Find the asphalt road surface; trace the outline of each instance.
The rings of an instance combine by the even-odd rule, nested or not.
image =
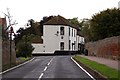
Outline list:
[[[8,72],[4,73],[2,77],[4,78],[1,80],[87,80],[85,79],[89,80],[93,80],[82,70],[71,60],[71,56],[38,56],[40,57],[35,57],[35,59],[28,63],[20,67]]]

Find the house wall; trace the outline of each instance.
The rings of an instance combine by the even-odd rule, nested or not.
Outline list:
[[[32,44],[35,49],[34,48],[33,54],[49,54],[47,53],[52,54],[57,50],[60,50],[60,43],[63,42],[64,42],[64,49],[65,51],[69,51],[69,39],[70,41],[70,51],[74,51],[78,50],[78,45],[77,47],[78,43],[80,43],[82,39],[83,41],[83,38],[79,36],[78,35],[79,39],[78,39],[79,41],[77,41],[77,29],[73,28],[69,26],[59,25],[44,25],[43,28],[43,34],[42,38],[43,40],[43,44]],[[64,35],[61,35],[60,32],[60,27],[64,27]],[[72,45],[74,42],[75,44],[74,46]],[[69,29],[70,31],[70,36],[69,33]]]
[[[69,30],[68,32],[69,28],[68,30],[69,27],[68,26],[58,25],[44,25],[44,29],[43,40],[44,38],[43,42],[45,45],[45,52],[50,53],[54,53],[55,50],[60,50],[60,42],[64,42],[64,50],[68,50],[69,48],[69,44],[68,40],[69,42],[68,38],[69,40],[68,36],[70,36],[68,34]],[[60,27],[64,27],[64,35],[60,35]],[[62,36],[63,38],[64,39],[61,38]],[[58,35],[57,33],[58,31]]]
[[[33,43],[32,45],[34,48],[34,49],[32,53],[33,54],[45,53],[44,50],[45,52],[44,44],[37,43]]]
[[[78,44],[83,44],[83,46],[85,42],[84,41],[84,37],[82,37],[78,35],[77,36],[77,40],[76,43],[77,41],[76,47],[78,51],[79,49],[78,48]]]
[[[77,46],[76,46],[77,45],[77,42],[76,41],[77,41],[77,30],[75,28],[69,27],[70,28],[70,36],[69,36],[69,39],[71,41],[71,44],[70,45],[71,45],[70,51],[73,51],[77,49]],[[75,46],[72,45],[72,43],[75,43]],[[69,29],[68,29],[69,30]],[[69,31],[68,32],[69,32]]]
[[[76,40],[76,48],[78,51],[78,47],[79,39],[79,35],[77,35]]]
[[[79,38],[79,43],[84,44],[85,42],[84,41],[84,37],[79,36],[80,40]]]

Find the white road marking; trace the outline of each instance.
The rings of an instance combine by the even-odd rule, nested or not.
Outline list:
[[[53,59],[54,58],[52,58],[47,65],[49,66]]]
[[[6,70],[2,72],[0,72],[0,74],[3,74],[14,69],[15,69],[28,63],[34,59],[36,58],[32,58],[32,59],[21,64],[11,68]]]
[[[47,69],[47,65],[44,69],[45,72]]]
[[[76,63],[76,65],[84,71],[88,76],[94,80],[97,80],[91,75],[83,68],[71,57],[72,61]]]
[[[49,66],[50,65],[50,61],[47,65]]]
[[[42,72],[38,79],[39,80],[42,78],[43,74]]]
[[[47,67],[46,65],[43,71],[39,77],[38,80],[40,80],[44,74],[44,73],[47,69],[51,62],[52,62],[53,58],[48,62]]]

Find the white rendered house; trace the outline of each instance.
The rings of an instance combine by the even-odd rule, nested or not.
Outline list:
[[[79,49],[79,45],[77,45],[81,43],[84,44],[84,38],[77,34],[78,32],[78,28],[75,27],[70,24],[67,20],[67,19],[64,18],[58,15],[59,16],[56,16],[51,19],[43,25],[43,37],[42,35],[43,42],[42,44],[36,43],[34,43],[32,44],[35,49],[34,48],[33,54],[54,54],[55,51],[78,51]]]

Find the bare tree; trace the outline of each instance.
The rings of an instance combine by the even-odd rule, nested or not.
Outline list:
[[[6,34],[8,32],[10,43],[10,68],[12,65],[11,59],[12,49],[12,34],[14,34],[15,35],[12,25],[16,25],[17,24],[15,19],[14,23],[13,21],[12,23],[12,16],[10,15],[9,8],[7,8],[7,13],[8,14],[4,13],[6,15],[4,16],[8,18],[8,23],[9,21],[8,25],[4,31],[5,31]]]

